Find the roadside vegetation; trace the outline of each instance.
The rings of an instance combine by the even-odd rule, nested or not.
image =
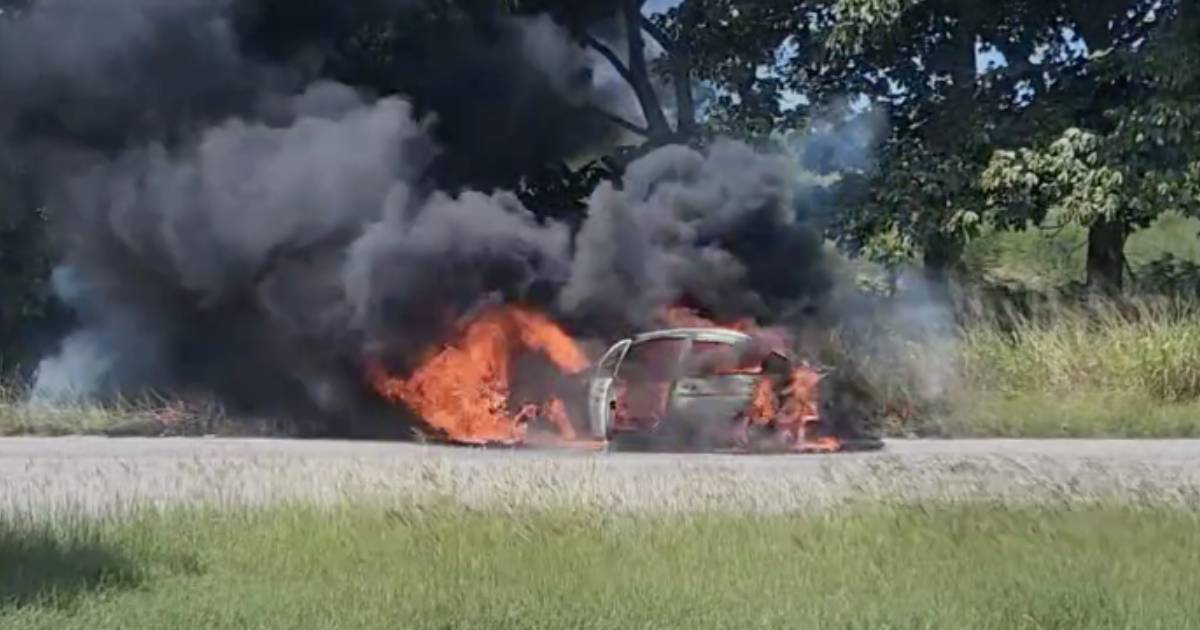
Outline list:
[[[1033,234],[1022,240],[1007,235],[998,242],[981,243],[1019,278],[1021,290],[1038,298],[1024,309],[955,309],[950,305],[918,304],[938,312],[931,315],[919,312],[900,322],[882,304],[880,321],[871,322],[865,347],[843,349],[861,369],[874,397],[872,413],[887,436],[1044,438],[1053,437],[1170,438],[1200,437],[1200,298],[1133,292],[1119,298],[1081,298],[1035,288],[1040,274],[1069,276],[1070,268],[1038,265],[1055,260],[1062,244]],[[186,401],[149,396],[101,403],[83,402],[44,404],[30,403],[25,387],[15,384],[0,388],[0,435],[280,435],[287,425],[268,418],[230,417],[215,400]],[[1178,260],[1200,260],[1200,255],[1184,250]],[[1155,260],[1173,252],[1159,249]]]
[[[894,435],[907,434],[959,437],[1195,437],[1200,435],[1200,303],[1145,298],[1124,301],[1042,306],[1034,315],[1012,314],[1004,318],[971,319],[957,326],[951,338],[929,346],[909,345],[905,355],[874,367],[870,377],[880,384],[888,432]],[[929,371],[937,372],[937,388],[931,389]]]
[[[0,627],[70,629],[190,627],[219,628],[758,628],[784,627],[933,629],[1182,628],[1200,615],[1196,514],[1148,507],[1072,506],[1020,509],[993,506],[931,505],[912,507],[866,506],[813,515],[746,516],[715,513],[684,516],[617,516],[589,512],[481,513],[451,507],[386,509],[360,506],[333,509],[279,508],[258,512],[175,511],[98,520],[64,517],[52,522],[6,516],[0,527]]]
[[[102,402],[83,400],[33,401],[27,386],[12,378],[7,383],[0,383],[0,437],[17,436],[105,435],[112,436],[192,436],[216,434],[223,435],[281,435],[285,431],[281,425],[266,418],[231,418],[217,401],[210,398],[191,400],[171,399],[148,395],[134,399],[116,398]]]
[[[1200,304],[1189,301],[1142,301],[1107,303],[1085,307],[1058,307],[1042,320],[1019,317],[1006,328],[994,323],[969,326],[964,330],[962,344],[964,371],[971,387],[958,395],[958,417],[947,417],[949,434],[1026,436],[1194,437],[1200,433]],[[975,394],[971,399],[961,400],[963,392]]]
[[[1200,259],[1191,242],[1200,222],[1173,216],[1141,232],[1127,248],[1137,284],[1118,295],[1098,296],[1070,289],[1084,277],[1080,232],[989,234],[970,244],[964,256],[969,261],[986,261],[987,274],[966,268],[962,293],[942,303],[920,302],[915,315],[872,322],[861,368],[879,400],[884,427],[889,434],[952,437],[1200,437],[1200,302],[1194,289],[1200,279],[1195,266]],[[980,286],[1003,291],[1000,298],[986,295]]]

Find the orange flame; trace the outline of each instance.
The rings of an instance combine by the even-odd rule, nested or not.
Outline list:
[[[510,394],[513,360],[527,351],[540,353],[566,375],[580,374],[589,366],[589,360],[572,338],[557,324],[542,313],[525,307],[506,305],[487,308],[463,325],[453,342],[430,351],[406,378],[389,373],[382,363],[370,360],[365,367],[368,381],[386,400],[407,405],[443,440],[464,444],[550,444],[589,447],[603,444],[580,440],[562,399],[552,397],[511,409]],[[795,366],[785,375],[764,374],[757,354],[750,360],[736,352],[706,356],[706,368],[717,374],[743,373],[763,376],[743,417],[743,426],[731,436],[738,447],[750,447],[749,428],[768,432],[775,448],[805,452],[832,452],[840,448],[837,439],[812,436],[808,428],[817,422],[817,385],[821,376],[806,365]],[[617,382],[617,417],[662,418],[668,387],[662,383],[631,389]],[[722,326],[745,332],[764,344],[765,350],[786,353],[789,339],[780,331],[760,328],[749,319]],[[714,322],[684,308],[670,308],[659,315],[664,324],[679,327],[719,327]],[[530,423],[539,419],[547,423],[554,434],[529,434]]]
[[[820,420],[818,410],[818,384],[822,376],[806,364],[792,366],[777,396],[776,387],[768,377],[761,380],[755,389],[753,397],[745,413],[744,426],[738,430],[735,440],[744,446],[749,443],[748,432],[750,427],[772,427],[775,438],[785,449],[802,452],[834,452],[840,449],[838,438],[813,435],[811,430]],[[685,307],[671,307],[659,313],[659,319],[667,325],[685,327],[722,327],[746,333],[773,351],[786,354],[790,343],[785,331],[760,327],[749,319],[743,319],[727,324],[718,324]]]
[[[752,320],[745,318],[728,323],[719,325],[712,320],[699,315],[695,310],[685,307],[675,306],[663,309],[658,315],[657,319],[665,325],[673,327],[708,328],[718,327],[747,332],[757,328]]]
[[[428,426],[449,441],[467,444],[514,444],[524,440],[528,422],[535,417],[546,418],[564,440],[574,439],[575,435],[563,401],[553,398],[536,405],[527,405],[513,413],[508,410],[511,362],[518,354],[528,351],[540,352],[566,374],[580,373],[588,366],[588,359],[570,336],[545,315],[523,307],[502,306],[490,308],[468,322],[455,342],[431,352],[406,379],[392,375],[378,362],[368,362],[367,377],[377,392],[390,401],[406,404],[421,417]]]
[[[763,343],[771,350],[783,353],[787,353],[790,340],[786,332],[780,329],[761,327],[752,318],[743,318],[725,323],[718,323],[700,315],[694,310],[687,307],[674,306],[661,310],[656,318],[665,325],[675,327],[708,328],[717,327],[729,329],[747,334],[755,338],[758,342]]]

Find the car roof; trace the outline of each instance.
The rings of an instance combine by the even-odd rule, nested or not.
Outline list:
[[[662,339],[691,339],[699,341],[733,344],[744,342],[753,338],[749,335],[733,329],[706,327],[699,327],[695,328],[680,328],[666,329],[642,333],[632,338],[631,342],[635,344]]]

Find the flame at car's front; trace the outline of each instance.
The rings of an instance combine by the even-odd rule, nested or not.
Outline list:
[[[580,374],[588,367],[588,359],[573,339],[549,317],[532,309],[514,306],[499,306],[485,310],[462,326],[456,338],[429,353],[411,373],[402,377],[391,373],[378,361],[367,362],[367,377],[374,389],[387,400],[406,405],[419,415],[432,435],[450,442],[469,444],[515,444],[527,441],[530,422],[541,420],[549,425],[550,433],[565,441],[575,440],[576,433],[563,401],[554,396],[512,408],[513,362],[520,354],[533,352],[542,355],[564,374]]]

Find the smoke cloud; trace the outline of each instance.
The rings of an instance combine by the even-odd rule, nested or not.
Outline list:
[[[215,393],[235,408],[296,418],[323,432],[348,433],[370,399],[360,376],[364,358],[380,358],[402,371],[474,309],[497,300],[537,304],[558,314],[584,334],[601,337],[645,327],[656,309],[685,301],[723,316],[753,316],[765,321],[799,317],[829,289],[818,229],[804,218],[803,205],[811,196],[793,159],[724,140],[705,150],[665,146],[632,163],[620,181],[604,182],[591,194],[579,233],[556,221],[540,219],[501,187],[534,165],[581,151],[610,134],[589,111],[599,97],[591,88],[587,58],[549,18],[500,21],[487,37],[455,31],[414,59],[397,61],[397,95],[365,94],[351,87],[321,43],[247,54],[237,38],[267,14],[269,7],[242,14],[235,2],[132,0],[45,1],[17,19],[0,20],[0,129],[4,144],[29,158],[54,222],[61,254],[54,289],[77,314],[79,327],[39,369],[35,394],[46,399],[157,388]],[[314,66],[330,65],[336,80],[312,78]]]
[[[283,80],[281,69],[270,69],[247,61],[238,52],[232,26],[224,16],[227,3],[215,0],[181,0],[172,3],[153,0],[53,0],[33,3],[32,7],[0,20],[0,129],[7,142],[44,144],[53,143],[107,150],[150,139],[173,139],[198,125],[246,110],[264,90]]]
[[[603,183],[593,194],[588,205],[588,216],[578,236],[570,280],[562,292],[561,305],[568,312],[630,327],[646,326],[658,308],[685,300],[701,304],[721,316],[750,315],[762,320],[773,319],[803,298],[814,297],[827,289],[829,279],[822,268],[820,232],[798,219],[795,202],[795,164],[784,156],[760,154],[743,144],[722,140],[706,154],[684,147],[663,147],[630,165],[620,187]]]

